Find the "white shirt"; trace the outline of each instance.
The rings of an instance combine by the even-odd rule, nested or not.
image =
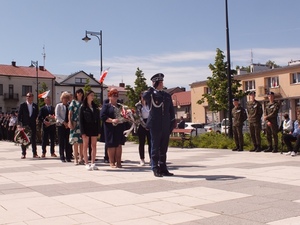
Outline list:
[[[27,100],[27,105],[29,112],[29,116],[31,117],[33,109],[33,103],[30,104]]]
[[[143,106],[141,109],[142,117],[143,119],[147,119],[149,115],[149,111],[150,111],[148,106],[144,105]]]
[[[283,125],[283,131],[285,131],[285,130],[289,132],[292,131],[293,127],[292,121],[290,119],[288,120],[284,120]]]

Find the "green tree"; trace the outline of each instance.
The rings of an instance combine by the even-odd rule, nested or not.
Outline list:
[[[130,107],[134,107],[136,103],[140,100],[140,96],[142,92],[148,89],[148,87],[146,83],[146,78],[144,77],[144,73],[138,67],[137,70],[135,74],[136,78],[135,82],[133,83],[135,84],[134,87],[129,86],[131,85],[126,85],[125,90],[127,91],[126,95],[128,98],[128,102],[125,103]]]
[[[42,82],[41,87],[41,89],[39,89],[39,94],[44,93],[42,92],[48,91],[48,88],[45,82]],[[43,98],[39,98],[38,103],[38,105],[39,109],[45,105],[44,100]]]
[[[210,110],[214,112],[218,112],[222,111],[225,113],[228,109],[228,89],[227,66],[227,62],[223,62],[225,57],[222,51],[218,47],[216,51],[215,63],[208,66],[212,72],[212,76],[207,78],[207,83],[208,89],[207,93],[203,94],[201,99],[196,102],[199,104],[203,104],[206,100]],[[232,89],[232,93],[233,97],[240,98],[245,95],[243,91],[238,89],[241,85],[240,80],[234,80],[233,75],[237,73],[234,69],[231,72]]]
[[[269,66],[269,68],[279,68],[280,66],[275,63],[275,61],[268,60],[265,64]]]

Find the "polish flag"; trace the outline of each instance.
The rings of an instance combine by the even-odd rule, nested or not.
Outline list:
[[[50,90],[46,91],[42,93],[41,92],[38,96],[38,98],[43,98],[47,97],[50,92]]]
[[[99,81],[99,83],[103,83],[104,80],[110,68],[109,66],[107,69],[103,71]]]

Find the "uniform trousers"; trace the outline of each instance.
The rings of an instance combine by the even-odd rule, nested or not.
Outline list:
[[[256,122],[254,123],[249,123],[249,125],[250,135],[254,146],[257,147],[261,147],[261,124],[260,122]]]
[[[241,150],[243,150],[244,142],[243,134],[242,130],[243,126],[241,125],[239,126],[234,126],[232,127],[233,129],[234,140],[237,148]]]
[[[274,146],[276,147],[278,147],[278,126],[275,120],[274,122],[272,122],[270,126],[268,125],[267,124],[266,129],[267,139],[269,147],[272,147],[273,146],[272,143],[272,136],[274,140]]]
[[[166,163],[167,155],[166,157],[168,146],[170,133],[168,131],[164,130],[158,130],[150,129],[151,141],[151,166],[152,170],[156,170],[159,169],[163,171],[167,170]]]

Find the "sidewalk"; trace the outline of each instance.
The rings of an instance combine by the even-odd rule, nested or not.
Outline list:
[[[123,148],[123,169],[111,169],[108,164],[103,164],[103,144],[98,142],[98,161],[99,171],[86,171],[84,166],[76,166],[72,163],[62,163],[58,158],[32,159],[31,147],[27,152],[27,159],[20,159],[21,155],[20,147],[11,142],[0,142],[0,224],[19,225],[69,225],[82,224],[97,225],[106,224],[125,225],[130,224],[157,225],[171,224],[192,225],[196,224],[211,225],[260,225],[264,224],[273,225],[300,225],[300,156],[294,157],[279,154],[267,153],[233,152],[229,150],[202,149],[196,148],[191,149],[169,148],[168,159],[170,171],[174,173],[173,177],[158,178],[153,176],[149,166],[140,167],[137,145],[133,143],[127,143]],[[38,154],[41,155],[41,147],[38,145]],[[56,153],[59,151],[56,145]]]

